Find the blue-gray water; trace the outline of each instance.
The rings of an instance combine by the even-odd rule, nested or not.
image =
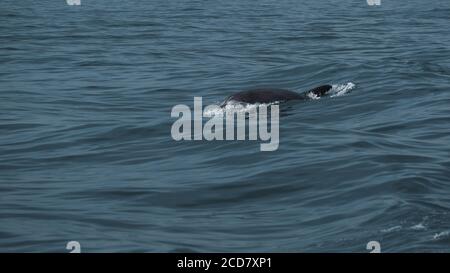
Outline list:
[[[68,6],[64,0],[18,1],[2,0],[0,10],[0,251],[49,251],[64,252],[67,241],[79,241],[83,252],[113,251],[152,252],[193,251],[238,252],[366,252],[367,241],[379,240],[383,252],[411,251],[450,252],[450,3],[446,0],[381,1],[381,6],[370,6],[363,0],[301,1],[199,0],[155,1],[81,0],[81,6]],[[296,103],[280,119],[280,146],[276,152],[260,152],[260,141],[173,141],[170,132],[174,118],[169,117],[172,107],[178,104],[193,105],[193,96],[202,96],[205,104],[217,103],[233,92],[260,86],[303,90],[326,83],[343,84],[350,82],[357,86],[351,92],[339,97]]]

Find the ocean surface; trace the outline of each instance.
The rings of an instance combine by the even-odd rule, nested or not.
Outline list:
[[[202,0],[155,1],[81,0],[81,6],[68,6],[64,0],[17,1],[2,0],[0,8],[0,252],[67,252],[66,243],[77,240],[83,252],[367,252],[368,241],[379,241],[382,252],[450,252],[450,2],[446,0],[382,1],[380,6],[369,6],[365,0],[300,1]],[[193,107],[194,97],[202,97],[204,105],[217,104],[233,92],[264,86],[303,91],[324,84],[333,84],[335,89],[346,89],[340,95],[281,106],[279,149],[271,152],[260,152],[260,141],[174,141],[170,129],[177,118],[171,118],[171,108],[181,103]]]

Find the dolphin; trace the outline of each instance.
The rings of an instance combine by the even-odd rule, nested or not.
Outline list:
[[[253,89],[239,92],[227,97],[221,105],[222,108],[226,106],[229,102],[237,102],[250,104],[261,103],[265,103],[284,102],[294,100],[307,100],[314,96],[321,97],[326,95],[332,89],[332,85],[322,85],[305,92],[299,93],[293,91],[282,89],[263,88],[261,89]]]

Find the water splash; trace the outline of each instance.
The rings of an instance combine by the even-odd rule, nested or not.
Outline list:
[[[344,95],[348,93],[357,85],[353,84],[355,83],[349,82],[345,84],[333,84],[331,90],[326,94],[331,97],[336,97]],[[308,98],[313,99],[311,100],[316,100],[321,98],[322,97],[310,92],[307,93]]]
[[[278,104],[278,102],[259,104],[261,103],[250,104],[234,101],[230,101],[223,107],[218,106],[220,105],[214,105],[204,110],[203,115],[205,117],[219,116],[223,116],[226,112],[241,113],[246,113],[250,112],[257,111],[259,107],[266,107],[270,105]]]
[[[335,97],[344,95],[350,92],[354,89],[356,85],[354,83],[350,82],[349,82],[345,84],[336,84],[332,85],[332,89],[330,91],[330,97]]]

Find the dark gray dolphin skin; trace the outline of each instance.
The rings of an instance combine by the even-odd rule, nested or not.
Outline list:
[[[284,102],[294,100],[306,100],[310,99],[308,95],[313,94],[319,97],[325,96],[332,87],[331,85],[323,85],[305,92],[299,93],[283,89],[272,89],[268,88],[258,89],[253,89],[239,92],[232,95],[225,99],[221,106],[222,107],[226,106],[230,101],[246,103],[250,104],[259,103],[263,103]]]

